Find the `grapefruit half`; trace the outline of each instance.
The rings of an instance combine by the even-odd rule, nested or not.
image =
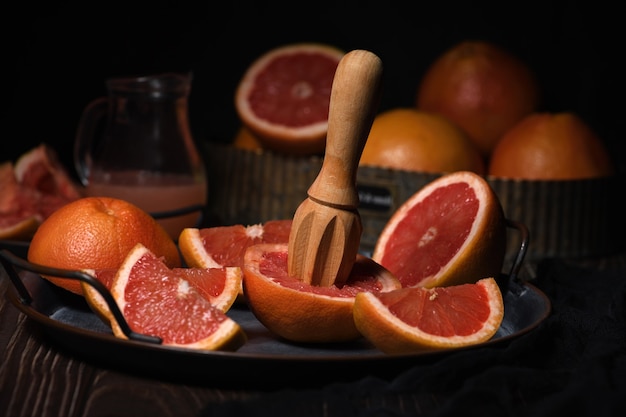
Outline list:
[[[331,88],[337,66],[345,52],[330,45],[315,43],[297,43],[274,48],[263,54],[251,64],[240,80],[235,96],[235,106],[241,121],[258,139],[264,148],[287,154],[300,155],[323,153],[328,125],[328,117]]]
[[[503,264],[506,248],[506,222],[500,201],[486,180],[480,175],[467,171],[458,171],[441,176],[420,189],[397,209],[382,230],[375,246],[372,258],[393,273],[406,288],[411,286],[434,287],[476,282],[482,278],[499,276]]]
[[[250,309],[260,322],[276,335],[291,341],[312,343],[349,341],[358,338],[360,334],[355,325],[352,313],[355,295],[361,292],[383,292],[400,288],[400,283],[391,273],[369,258],[358,256],[348,279],[343,286],[315,286],[302,282],[299,278],[288,275],[287,263],[288,259],[288,243],[278,244],[258,244],[249,247],[245,253],[243,273],[244,293]]]

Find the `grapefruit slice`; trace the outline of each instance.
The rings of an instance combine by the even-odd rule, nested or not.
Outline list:
[[[391,354],[408,354],[423,351],[466,347],[485,342],[492,338],[500,327],[504,314],[504,305],[501,292],[495,280],[489,276],[471,284],[426,289],[421,287],[405,288],[384,293],[361,293],[356,295],[354,310],[354,319],[357,328],[373,345],[383,352]]]
[[[375,246],[372,258],[397,276],[404,287],[420,286],[433,287],[470,283],[486,277],[497,277],[501,272],[506,249],[506,222],[500,201],[485,179],[479,175],[468,171],[457,171],[437,178],[418,191],[399,207],[384,227]]]
[[[207,350],[235,350],[246,342],[246,337],[241,327],[220,309],[215,307],[197,290],[187,280],[188,276],[179,269],[169,269],[163,261],[139,243],[129,253],[116,274],[111,287],[111,293],[131,329],[138,333],[160,337],[164,345]],[[109,317],[114,335],[122,338],[126,337],[115,320]]]
[[[288,275],[287,264],[288,243],[250,245],[245,254],[243,271],[244,292],[250,309],[260,322],[276,335],[291,341],[312,343],[349,341],[358,338],[360,334],[355,325],[352,313],[355,295],[361,292],[383,292],[400,288],[400,283],[391,273],[369,258],[358,255],[348,280],[342,287],[332,286],[328,287],[314,286],[302,282],[299,278]]]
[[[314,43],[299,43],[281,46],[264,53],[250,65],[240,81],[235,94],[235,106],[240,119],[260,141],[264,148],[295,155],[323,153],[327,129],[331,87],[336,69],[345,52],[330,45]]]

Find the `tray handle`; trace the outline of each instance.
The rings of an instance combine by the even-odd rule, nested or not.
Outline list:
[[[24,260],[5,249],[0,251],[0,260],[11,281],[18,293],[19,299],[22,304],[29,305],[33,300],[32,296],[24,285],[18,274],[17,269],[29,271],[41,275],[47,275],[78,280],[86,283],[99,292],[106,302],[110,310],[125,336],[132,340],[157,344],[162,344],[162,339],[158,337],[139,333],[132,331],[125,319],[122,313],[110,292],[103,284],[90,274],[79,271],[54,268],[34,264]]]
[[[519,248],[511,266],[511,268],[508,276],[507,285],[510,283],[514,283],[518,285],[523,284],[522,280],[519,276],[520,271],[526,255],[529,243],[529,231],[526,225],[520,222],[506,218],[505,221],[508,228],[516,229],[520,234],[520,243]]]

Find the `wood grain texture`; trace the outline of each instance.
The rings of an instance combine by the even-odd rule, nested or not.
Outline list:
[[[197,416],[204,410],[214,407],[225,401],[253,398],[259,394],[252,391],[224,390],[201,386],[181,384],[122,373],[97,366],[77,359],[59,349],[42,334],[40,327],[23,314],[7,300],[5,293],[11,285],[4,270],[0,267],[0,401],[0,417],[70,417],[99,416],[106,417],[169,416],[174,417]]]

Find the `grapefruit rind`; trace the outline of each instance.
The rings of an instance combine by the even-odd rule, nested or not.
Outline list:
[[[114,319],[107,303],[100,293],[92,286],[87,283],[81,281],[80,283],[83,295],[90,309],[107,325],[112,326],[111,323]],[[96,271],[92,269],[84,269],[83,272],[97,279],[99,279]],[[103,282],[105,287],[108,285]]]
[[[190,343],[176,343],[167,339],[168,335],[158,334],[149,335],[163,338],[163,345],[192,349],[209,350],[235,350],[246,342],[247,338],[240,325],[227,316],[220,310],[214,307],[190,285],[186,293],[192,298],[194,317],[179,317],[178,320],[182,321],[206,316],[211,315],[221,316],[221,322],[216,330],[206,336]],[[126,310],[127,302],[125,296],[125,291],[133,268],[143,257],[152,253],[142,244],[137,244],[129,253],[117,272],[111,288],[111,293],[126,319]],[[142,303],[141,308],[161,312],[163,323],[171,322],[171,312],[163,309],[152,297],[147,297]],[[127,339],[117,322],[109,317],[113,333],[116,337]],[[162,332],[169,333],[174,329],[168,328]],[[144,333],[140,330],[132,329],[140,333]],[[162,280],[167,277],[156,277]]]
[[[195,228],[184,228],[179,236],[178,243],[179,249],[187,265],[191,267],[204,268],[217,268],[222,267],[207,251],[203,245],[199,229]]]
[[[273,277],[266,276],[260,271],[259,260],[265,253],[278,252],[287,253],[288,244],[258,244],[249,247],[245,254],[244,271],[244,293],[250,309],[257,319],[275,335],[294,342],[313,343],[343,342],[355,340],[360,336],[353,319],[354,296],[333,296],[306,291],[312,286],[303,282],[297,289],[286,287],[277,282]],[[381,292],[400,288],[400,283],[392,274],[369,258],[358,256],[355,262],[356,267],[368,272],[377,277],[381,286]]]
[[[337,65],[346,52],[333,46],[319,43],[296,43],[275,48],[263,54],[252,63],[244,74],[236,90],[235,97],[236,109],[241,121],[256,137],[264,148],[284,153],[299,155],[322,153],[325,147],[325,140],[329,122],[326,120],[299,127],[281,125],[267,120],[258,116],[250,105],[248,97],[255,87],[259,74],[265,70],[270,63],[279,57],[294,54],[312,53],[319,54],[337,60]]]
[[[474,283],[479,279],[491,276],[498,276],[501,272],[506,250],[506,223],[503,209],[497,196],[483,177],[470,171],[458,171],[446,174],[432,181],[416,192],[397,209],[384,227],[375,245],[372,258],[395,274],[405,287],[417,286],[429,288],[467,283]],[[387,252],[393,252],[389,245],[394,243],[396,233],[410,233],[410,229],[398,225],[415,209],[423,209],[419,204],[437,190],[455,183],[466,183],[474,192],[479,202],[478,210],[469,233],[456,252],[438,271],[416,282],[400,273],[396,265],[391,264],[386,256]],[[407,254],[401,261],[407,265],[411,265],[412,259],[429,255],[415,244],[414,248],[407,248]],[[419,237],[415,237],[414,242],[422,241]]]
[[[362,335],[377,348],[386,354],[410,354],[419,352],[461,348],[476,345],[490,340],[497,332],[502,322],[504,315],[504,304],[501,292],[495,280],[491,277],[482,279],[473,284],[464,285],[479,285],[483,287],[488,295],[490,314],[477,332],[467,336],[457,335],[448,337],[435,335],[421,330],[417,327],[408,324],[396,316],[373,293],[360,293],[355,297],[354,314],[355,325]],[[438,288],[415,288],[421,291],[437,292]],[[436,297],[432,297],[431,301],[436,302]]]

